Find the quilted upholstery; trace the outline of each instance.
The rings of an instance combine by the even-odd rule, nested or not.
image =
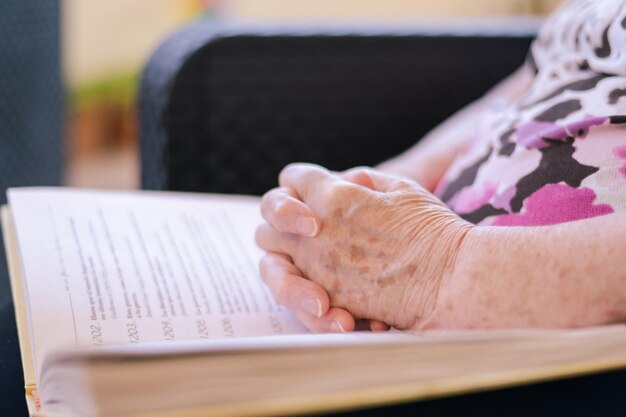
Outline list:
[[[520,65],[526,54],[532,33],[466,33],[450,28],[433,32],[417,26],[401,30],[362,28],[341,31],[330,27],[308,29],[276,27],[223,26],[211,21],[202,21],[174,35],[155,53],[144,72],[141,91],[142,180],[144,188],[260,194],[275,185],[278,171],[291,161],[315,162],[333,169],[342,169],[358,165],[373,165],[407,148],[426,132],[453,112],[482,94],[493,84]]]

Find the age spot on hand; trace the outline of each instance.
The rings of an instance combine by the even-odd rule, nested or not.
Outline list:
[[[327,252],[326,260],[327,258],[328,260],[330,265],[334,266],[336,270],[336,267],[339,263],[340,259],[338,254],[333,250],[331,250]]]
[[[417,264],[413,263],[411,263],[406,266],[406,274],[407,272],[408,276],[412,276],[416,271],[418,267]]]
[[[371,268],[368,266],[360,266],[358,270],[360,274],[365,274],[369,273]]]
[[[366,258],[366,254],[365,250],[361,247],[356,245],[351,245],[349,251],[350,257],[350,261],[353,262],[358,262]]]
[[[344,217],[344,214],[342,208],[336,208],[332,213],[334,218],[340,219]]]
[[[375,236],[368,236],[367,241],[369,244],[374,245],[378,243],[379,241],[379,239]]]
[[[393,285],[397,282],[397,279],[395,275],[390,275],[392,276],[383,276],[379,277],[376,279],[376,283],[380,288],[384,288]]]

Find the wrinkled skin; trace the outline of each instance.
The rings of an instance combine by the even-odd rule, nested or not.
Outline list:
[[[386,175],[370,169],[354,169],[342,174],[334,174],[318,166],[306,164],[292,164],[283,170],[279,179],[280,187],[267,193],[262,200],[262,213],[267,222],[259,227],[256,234],[257,244],[268,253],[261,262],[261,275],[272,291],[278,302],[294,310],[298,319],[313,331],[349,331],[355,328],[357,319],[369,319],[373,330],[384,330],[389,325],[402,329],[417,329],[427,327],[429,316],[437,304],[439,286],[454,267],[456,256],[467,232],[472,226],[453,213],[439,200],[415,182]]]

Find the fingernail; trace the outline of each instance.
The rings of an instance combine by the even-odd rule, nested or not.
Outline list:
[[[384,324],[380,323],[371,323],[370,326],[370,330],[373,332],[383,332],[387,331],[387,327]]]
[[[318,229],[317,223],[314,218],[308,217],[300,217],[297,222],[297,229],[300,234],[305,235],[310,237],[314,237],[317,233]]]
[[[345,329],[343,327],[339,321],[335,321],[331,323],[330,328],[331,331],[337,333],[346,333]]]
[[[302,309],[314,316],[318,318],[322,317],[323,314],[322,309],[322,305],[320,300],[316,298],[306,298],[301,304]]]

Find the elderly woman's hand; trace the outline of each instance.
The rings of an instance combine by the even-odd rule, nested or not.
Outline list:
[[[436,306],[440,283],[453,270],[456,256],[466,234],[472,226],[450,211],[442,202],[416,183],[384,175],[370,169],[355,169],[341,175],[336,175],[318,166],[303,164],[293,164],[284,169],[279,178],[280,187],[267,193],[262,200],[262,213],[267,222],[258,228],[256,238],[258,245],[268,253],[261,262],[261,275],[279,302],[294,310],[298,318],[313,331],[349,331],[355,327],[354,317],[372,319],[403,329],[414,329],[422,326]]]

